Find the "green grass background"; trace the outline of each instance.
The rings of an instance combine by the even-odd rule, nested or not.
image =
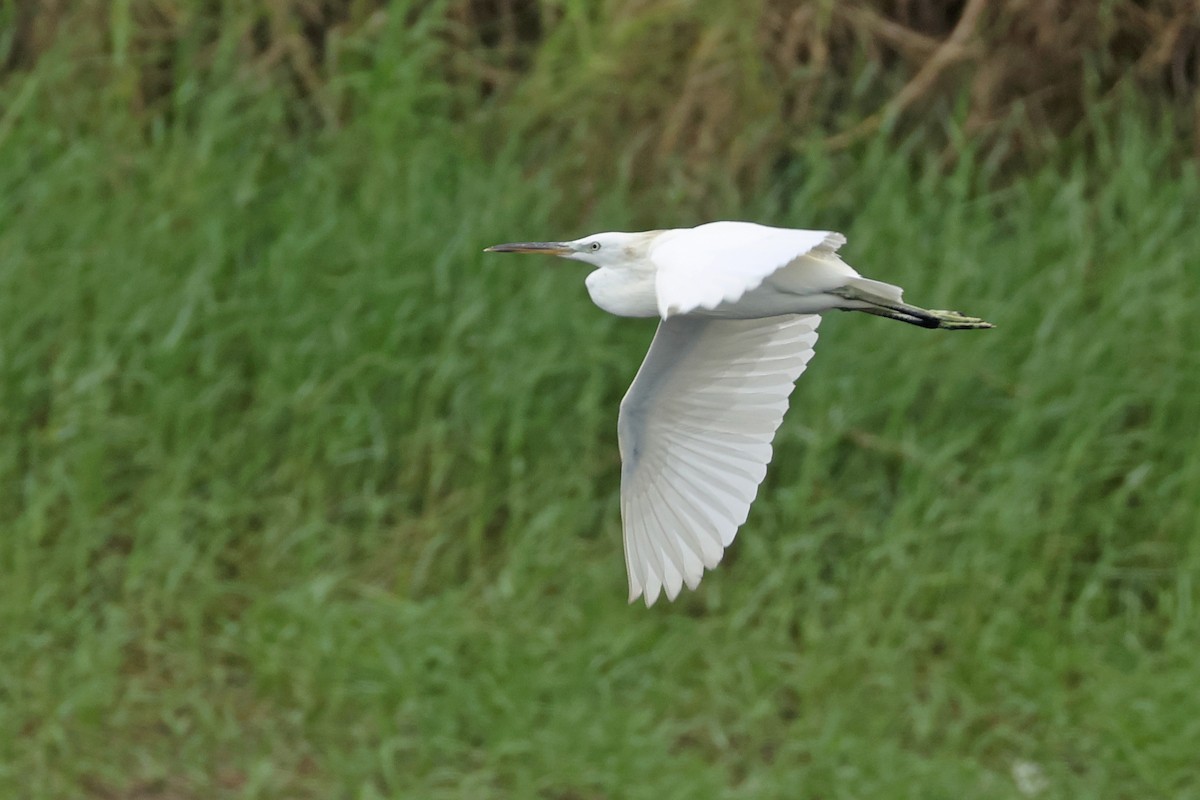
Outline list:
[[[90,85],[60,52],[3,86],[0,102],[0,795],[27,798],[1009,798],[1025,796],[1013,770],[1037,770],[1041,798],[1198,797],[1200,424],[1200,178],[1153,107],[1137,103],[1094,124],[1094,141],[1014,176],[962,141],[952,164],[920,138],[883,135],[840,155],[809,144],[759,192],[740,192],[714,174],[702,204],[669,183],[647,187],[620,169],[622,141],[600,162],[548,150],[521,122],[521,107],[494,103],[473,114],[428,71],[429,39],[417,24],[394,27],[390,48],[341,79],[356,108],[342,125],[297,128],[286,98],[237,73],[182,80],[165,116],[148,125],[130,115],[121,81]],[[589,304],[580,265],[481,255],[491,242],[689,224],[714,216],[845,231],[845,257],[868,275],[905,286],[913,302],[981,315],[998,326],[983,334],[942,334],[857,315],[830,315],[815,360],[796,390],[761,497],[722,566],[674,604],[626,606],[617,505],[616,408],[653,332],[653,322],[611,319]]]

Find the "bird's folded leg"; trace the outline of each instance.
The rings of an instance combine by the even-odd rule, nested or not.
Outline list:
[[[900,321],[919,326],[931,328],[938,327],[936,323],[931,324],[926,321],[914,316],[890,309],[886,308],[871,306],[857,308],[844,308],[838,310],[849,311],[859,311],[889,319]]]
[[[871,291],[863,287],[850,285],[833,290],[829,292],[854,303],[841,310],[855,310],[927,328],[958,329],[987,329],[995,326],[979,318],[970,317],[955,311],[925,309]]]

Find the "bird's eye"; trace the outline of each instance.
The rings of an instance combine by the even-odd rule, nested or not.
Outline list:
[[[597,251],[601,249],[601,244],[596,241],[592,241],[588,246],[589,250],[593,251]]]

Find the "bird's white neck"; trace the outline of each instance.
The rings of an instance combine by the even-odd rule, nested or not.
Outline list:
[[[585,281],[591,299],[601,309],[614,315],[626,317],[658,317],[657,299],[653,269],[636,266],[600,267],[589,274]]]

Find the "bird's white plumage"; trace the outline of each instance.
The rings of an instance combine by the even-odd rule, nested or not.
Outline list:
[[[673,600],[684,584],[695,589],[705,569],[715,567],[745,520],[772,455],[772,441],[786,411],[794,383],[811,359],[821,313],[834,309],[863,311],[916,325],[960,330],[992,327],[986,321],[951,311],[932,311],[904,303],[900,287],[863,277],[836,254],[846,239],[836,232],[776,228],[745,222],[714,222],[687,229],[599,233],[568,242],[521,242],[492,246],[489,251],[551,254],[587,263],[594,268],[585,281],[589,295],[600,308],[622,317],[661,317],[654,341],[621,405],[618,430],[622,458],[621,511],[631,601],[641,595],[650,606],[663,591]]]
[[[666,233],[655,241],[648,254],[656,269],[655,284],[659,312],[662,319],[703,309],[712,310],[722,304],[734,303],[745,294],[757,288],[765,279],[791,262],[811,253],[833,253],[846,242],[844,236],[836,232],[775,228],[754,223],[722,221]]]
[[[650,606],[662,590],[673,600],[685,583],[695,589],[705,568],[713,569],[745,520],[772,455],[772,439],[783,418],[794,383],[812,357],[819,315],[790,315],[764,319],[730,320],[682,316],[661,322],[648,353],[621,405],[618,427],[622,463],[621,506],[630,601],[642,595]]]

